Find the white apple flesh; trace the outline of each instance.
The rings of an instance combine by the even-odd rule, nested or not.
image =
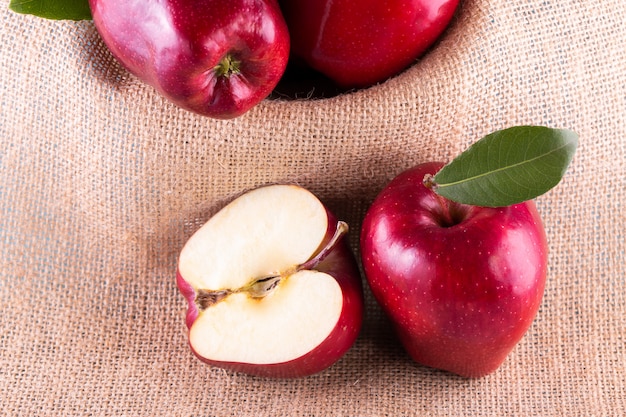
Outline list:
[[[348,225],[337,221],[316,196],[301,187],[290,185],[272,185],[255,189],[240,196],[217,213],[189,239],[180,254],[177,277],[178,287],[188,301],[187,323],[191,349],[202,360],[213,365],[257,375],[276,377],[301,377],[322,371],[341,358],[356,340],[361,326],[363,305],[361,280],[355,258],[344,239]]]

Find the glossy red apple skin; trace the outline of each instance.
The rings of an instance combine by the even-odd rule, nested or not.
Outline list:
[[[343,293],[343,305],[340,319],[333,330],[324,341],[311,351],[300,357],[288,362],[273,364],[256,364],[214,361],[197,354],[190,345],[192,351],[202,362],[225,369],[257,376],[272,378],[300,378],[312,375],[323,371],[339,361],[354,344],[360,332],[362,325],[364,310],[363,287],[360,273],[355,256],[351,249],[345,235],[334,248],[314,269],[327,273],[336,279]],[[190,330],[199,313],[195,300],[196,293],[177,270],[176,280],[179,290],[189,303],[186,318],[186,325]],[[336,229],[337,221],[332,213],[327,211],[329,218],[329,226],[327,230],[326,239],[320,246],[324,246],[327,241],[331,239]],[[301,324],[307,327],[307,322]]]
[[[457,8],[459,0],[391,0],[387,1],[373,0],[279,0],[290,31],[294,59],[303,61],[313,68],[329,77],[344,88],[359,88],[371,86],[403,71],[432,46],[448,26]]]
[[[141,80],[152,86],[164,96],[182,108],[213,118],[228,119],[240,116],[268,96],[283,74],[289,57],[289,33],[276,0],[89,0],[94,23],[107,47],[120,63]],[[219,75],[216,68],[227,55],[240,62],[239,72],[229,76]]]
[[[403,172],[390,182],[376,198],[365,216],[361,232],[361,256],[368,283],[375,297],[392,322],[405,349],[417,363],[451,372],[466,377],[482,377],[496,370],[529,328],[540,306],[544,290],[547,268],[547,241],[541,220],[533,201],[501,208],[489,208],[461,205],[442,198],[422,184],[425,174],[434,174],[442,167],[443,163],[425,163]]]

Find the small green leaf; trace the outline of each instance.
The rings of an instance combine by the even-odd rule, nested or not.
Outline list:
[[[11,0],[9,4],[9,9],[17,13],[25,14],[29,14],[48,19],[57,20],[91,20],[92,18],[88,0]]]
[[[578,143],[578,135],[571,130],[555,129],[539,126],[516,126],[489,134],[475,143],[439,171],[429,182],[435,192],[449,199],[462,203],[481,206],[500,207],[524,202],[543,194],[558,184],[562,178],[576,150]]]

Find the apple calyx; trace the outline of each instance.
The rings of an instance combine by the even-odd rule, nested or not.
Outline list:
[[[219,77],[224,77],[229,78],[233,75],[239,74],[240,72],[241,61],[236,59],[230,54],[226,54],[214,68],[215,73]]]
[[[230,295],[238,293],[245,293],[253,299],[261,299],[271,294],[281,281],[287,279],[296,272],[304,270],[312,270],[326,258],[336,246],[340,240],[349,230],[348,224],[342,221],[338,221],[335,232],[331,239],[314,254],[309,260],[302,264],[286,270],[278,274],[274,274],[257,279],[246,285],[238,289],[212,290],[201,289],[197,290],[195,302],[200,312],[203,311],[223,300]]]

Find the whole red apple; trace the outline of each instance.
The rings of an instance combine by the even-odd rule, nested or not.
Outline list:
[[[186,243],[180,254],[177,275],[177,284],[188,303],[186,323],[189,329],[189,343],[193,352],[206,363],[228,369],[266,377],[302,377],[322,371],[340,359],[356,340],[362,323],[363,305],[362,283],[356,260],[345,239],[347,224],[337,220],[313,194],[301,187],[290,185],[271,185],[252,190],[235,199],[207,221]]]
[[[366,87],[382,81],[404,70],[433,45],[451,21],[458,4],[459,0],[387,0],[279,0],[290,31],[294,59],[305,61],[308,65],[324,74],[344,88]]]
[[[467,377],[481,377],[496,370],[526,332],[533,321],[542,300],[547,270],[547,243],[542,223],[533,200],[497,209],[459,204],[443,198],[424,185],[423,180],[426,174],[434,175],[444,164],[440,163],[425,163],[403,172],[391,181],[376,198],[365,216],[361,233],[361,251],[364,270],[373,294],[394,325],[400,340],[406,350],[415,361],[427,366],[449,371]]]
[[[211,117],[225,119],[240,116],[268,96],[283,74],[289,57],[289,34],[276,0],[89,0],[94,23],[103,40],[114,56],[132,73],[182,108]]]

